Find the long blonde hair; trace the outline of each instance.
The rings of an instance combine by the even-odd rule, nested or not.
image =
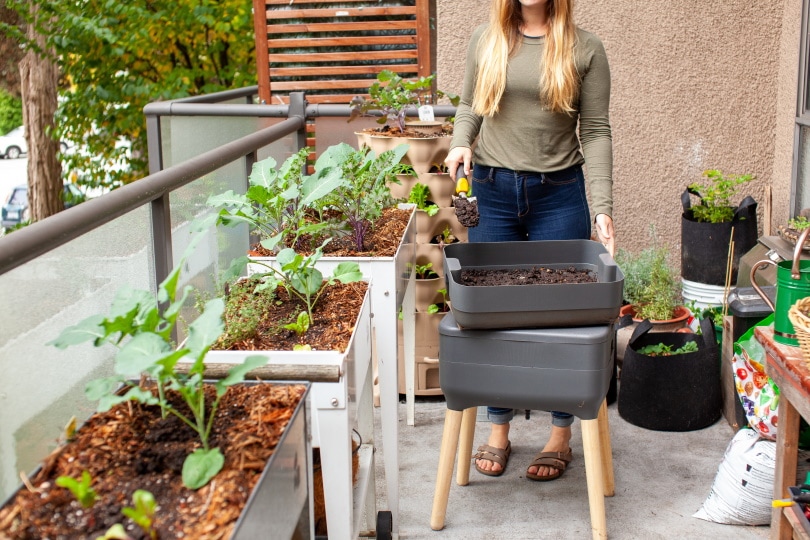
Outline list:
[[[473,98],[473,112],[483,116],[493,116],[498,110],[500,100],[505,90],[507,61],[515,53],[521,44],[522,13],[518,0],[493,0],[490,15],[490,24],[480,40],[478,51],[478,69]],[[540,98],[552,111],[569,113],[574,111],[573,105],[578,91],[579,79],[575,66],[573,49],[576,38],[576,32],[573,20],[573,0],[549,0],[549,22],[545,42],[545,49],[541,64]]]

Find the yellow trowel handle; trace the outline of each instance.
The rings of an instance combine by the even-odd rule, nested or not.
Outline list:
[[[463,194],[466,196],[469,192],[470,188],[469,181],[464,173],[464,168],[463,163],[460,163],[456,171],[456,177],[455,192],[458,196]]]

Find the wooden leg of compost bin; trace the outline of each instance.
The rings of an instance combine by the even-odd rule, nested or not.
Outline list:
[[[603,477],[604,491],[604,496],[613,496],[615,492],[614,470],[612,456],[612,450],[608,420],[607,401],[603,401],[599,411],[597,421],[598,421],[601,457]]]
[[[598,419],[582,420],[581,425],[590,511],[592,535],[595,540],[607,539],[605,511],[603,478]]]
[[[456,480],[458,485],[465,486],[469,483],[469,476],[471,464],[473,442],[477,413],[477,407],[473,407],[464,410],[462,419],[459,443]]]
[[[433,530],[443,530],[453,470],[454,461],[458,447],[460,429],[463,415],[463,411],[456,411],[448,409],[446,413],[441,446],[440,449],[439,460],[430,525]]]

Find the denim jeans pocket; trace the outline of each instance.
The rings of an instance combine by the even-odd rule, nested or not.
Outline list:
[[[581,166],[577,165],[560,171],[545,173],[543,173],[543,183],[554,186],[560,186],[578,182],[580,179],[584,180]]]

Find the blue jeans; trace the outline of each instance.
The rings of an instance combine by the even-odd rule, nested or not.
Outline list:
[[[584,175],[581,166],[576,166],[560,171],[549,173],[522,172],[507,169],[474,165],[472,195],[476,197],[480,216],[479,226],[468,229],[468,242],[480,242],[542,240],[591,239],[591,220],[586,196]],[[514,417],[514,409],[487,407],[489,421],[495,424],[506,424]],[[552,410],[552,426],[567,427],[573,423],[574,415]]]

